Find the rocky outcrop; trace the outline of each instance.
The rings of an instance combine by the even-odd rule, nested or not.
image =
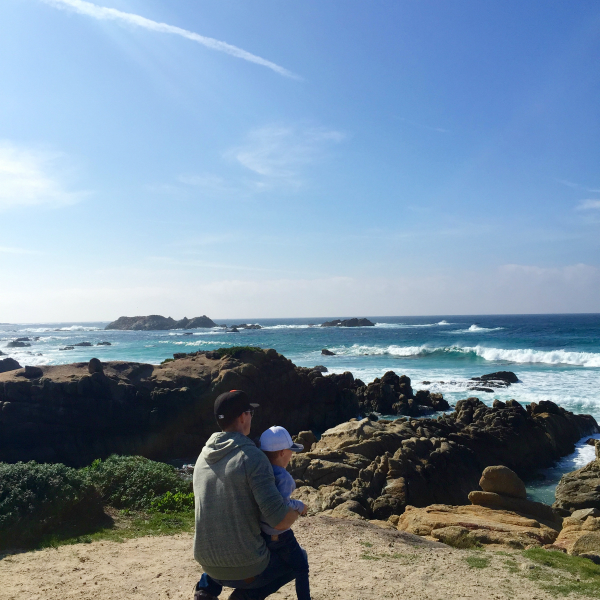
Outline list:
[[[527,410],[514,400],[495,407],[488,407],[476,398],[458,401],[455,413],[417,420],[400,419],[393,421],[353,420],[326,431],[310,451],[293,457],[289,469],[297,481],[297,497],[306,501],[314,512],[327,511],[346,501],[356,501],[366,510],[369,518],[383,519],[402,514],[408,505],[423,507],[435,504],[461,505],[469,503],[469,493],[477,487],[482,471],[490,465],[505,465],[521,476],[531,475],[538,468],[551,465],[557,459],[574,451],[574,443],[589,432],[597,431],[597,423],[590,415],[575,415],[551,403],[543,405],[547,412],[541,412],[541,404]]]
[[[322,349],[321,354],[324,355],[328,356],[332,356],[336,355],[336,353],[331,351],[327,349]]]
[[[330,321],[322,323],[320,327],[354,327],[375,326],[375,324],[368,319],[364,318],[350,318],[352,319],[343,320],[337,319]]]
[[[398,529],[407,532],[436,539],[456,546],[456,540],[462,538],[463,546],[482,544],[492,544],[503,545],[515,548],[527,548],[551,544],[558,536],[558,530],[533,519],[508,511],[479,506],[452,506],[439,504],[421,508],[407,506],[398,523]]]
[[[600,440],[595,440],[596,454],[596,458],[581,469],[563,475],[556,489],[556,498],[555,507],[572,511],[581,509],[592,508],[600,509]]]
[[[449,410],[450,406],[441,394],[432,393],[427,390],[420,390],[415,394],[411,386],[411,379],[405,375],[399,376],[392,371],[388,371],[381,379],[377,378],[370,384],[357,387],[356,392],[360,406],[364,413],[374,412],[389,415],[400,415],[415,416],[422,415],[428,412]]]
[[[14,359],[10,358],[0,359],[0,373],[17,370],[22,368],[20,364]]]
[[[292,434],[309,430],[322,431],[358,415],[358,403],[352,388],[354,380],[350,373],[323,376],[320,372],[296,366],[274,350],[227,349],[227,353],[214,352],[185,354],[160,366],[118,361],[77,363],[68,365],[42,366],[31,378],[25,368],[0,374],[0,461],[12,462],[32,460],[82,465],[111,454],[138,454],[154,459],[195,458],[207,439],[217,428],[213,413],[213,403],[217,395],[231,389],[244,389],[261,404],[253,420],[252,435],[258,435],[270,425],[284,425]]]
[[[263,328],[258,324],[251,324],[241,323],[243,324],[232,325],[231,324],[230,329],[235,329],[258,330]]]
[[[184,329],[207,328],[218,327],[211,319],[204,315],[190,319],[186,318],[176,321],[170,317],[166,317],[159,315],[128,317],[123,316],[106,326],[105,329],[110,330],[161,330]]]
[[[31,345],[30,343],[22,341],[17,340],[13,340],[13,341],[8,342],[6,347],[9,348],[15,348],[30,347]]]
[[[581,555],[587,558],[591,558],[595,562],[600,562],[600,511],[597,509],[582,509],[574,512],[571,516],[564,519],[562,528],[557,538],[551,547],[553,549],[564,551],[570,554]]]

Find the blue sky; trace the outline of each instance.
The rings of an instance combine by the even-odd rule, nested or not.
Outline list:
[[[121,315],[160,313],[179,318],[207,313],[212,318],[600,311],[600,6],[597,2],[357,1],[102,0],[2,0],[0,14],[0,321],[111,320]]]

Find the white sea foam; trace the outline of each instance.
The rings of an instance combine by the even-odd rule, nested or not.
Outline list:
[[[559,350],[507,349],[489,348],[477,346],[473,348],[464,348],[460,351],[467,352],[473,352],[488,361],[506,361],[516,363],[536,363],[557,365],[561,364],[588,367],[600,367],[600,353],[578,352]]]
[[[530,363],[557,365],[568,365],[588,367],[600,367],[600,353],[575,352],[560,350],[506,349],[492,348],[480,346],[471,347],[453,346],[436,347],[424,346],[399,346],[395,345],[383,346],[371,346],[355,344],[349,347],[330,348],[337,354],[347,356],[376,355],[386,355],[400,357],[427,356],[435,353],[440,354],[452,353],[461,354],[473,354],[491,362],[509,362],[521,364]]]
[[[480,332],[491,332],[505,329],[503,327],[489,328],[482,327],[476,324],[473,324],[467,329],[458,330],[446,332],[449,334],[459,333]]]

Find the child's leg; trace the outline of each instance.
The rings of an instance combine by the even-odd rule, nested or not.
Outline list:
[[[311,600],[309,581],[309,568],[307,554],[305,550],[296,542],[300,555],[297,559],[293,561],[293,566],[296,577],[295,583],[297,596],[298,600]]]
[[[291,530],[280,536],[282,540],[272,543],[274,550],[275,546],[286,563],[294,570],[296,590],[298,600],[311,600],[309,581],[309,567],[306,551],[300,546]]]

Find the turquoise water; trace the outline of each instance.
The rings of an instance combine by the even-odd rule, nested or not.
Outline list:
[[[473,394],[490,405],[496,397],[504,401],[513,398],[524,404],[534,401],[551,400],[571,411],[592,414],[600,423],[600,314],[587,315],[529,315],[402,317],[370,317],[377,326],[356,328],[321,328],[319,324],[336,316],[319,319],[239,319],[223,321],[229,325],[242,322],[260,324],[264,329],[228,333],[218,329],[207,330],[151,332],[103,331],[105,323],[20,324],[0,326],[0,350],[23,364],[56,364],[85,361],[95,356],[103,360],[128,360],[157,364],[174,353],[207,350],[225,346],[246,345],[274,348],[300,366],[325,365],[331,373],[349,371],[367,383],[389,370],[410,376],[415,389],[428,389],[441,393],[451,403]],[[530,486],[531,495],[546,500],[557,480],[557,474],[593,459],[593,447],[581,447],[554,470],[546,473],[548,479]],[[467,391],[468,378],[499,370],[513,370],[521,381],[506,389],[491,393]],[[9,340],[24,336],[41,338],[26,348],[11,349],[5,347]],[[112,346],[85,347],[62,351],[58,348],[85,341],[91,342],[108,341]],[[329,348],[336,356],[322,356],[321,348]]]

